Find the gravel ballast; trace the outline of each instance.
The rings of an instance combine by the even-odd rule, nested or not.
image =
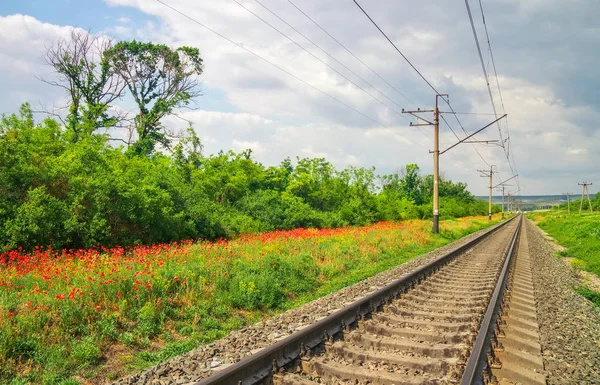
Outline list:
[[[118,380],[113,384],[183,384],[199,380],[240,360],[260,350],[317,321],[376,290],[388,284],[394,280],[424,264],[458,247],[489,229],[485,229],[462,238],[436,250],[415,258],[410,261],[353,285],[261,322],[231,333],[227,336],[210,344],[202,346],[182,355],[173,358],[143,371]]]
[[[544,237],[539,228],[527,219],[529,243],[537,310],[538,321],[540,328],[540,340],[545,369],[548,376],[548,384],[572,384],[585,385],[600,384],[600,311],[594,305],[573,290],[578,284],[577,276],[565,263],[555,256],[555,251],[552,246]]]

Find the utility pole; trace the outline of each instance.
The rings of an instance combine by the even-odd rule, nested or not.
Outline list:
[[[436,94],[435,107],[433,110],[421,110],[419,107],[417,110],[409,111],[402,109],[402,113],[407,113],[413,115],[417,120],[416,124],[410,122],[410,126],[434,126],[434,150],[429,152],[433,154],[433,233],[439,233],[439,156],[443,154],[461,143],[476,143],[481,142],[490,143],[496,141],[466,141],[508,115],[505,114],[461,140],[444,150],[440,152],[439,147],[439,115],[445,113],[455,113],[453,112],[443,112],[439,110],[439,97],[448,103],[448,94]],[[420,114],[433,112],[433,122],[422,117]],[[490,214],[491,212],[491,202],[490,204]]]
[[[489,177],[489,190],[488,209],[488,217],[490,221],[492,218],[492,185],[493,169],[494,165],[491,165],[490,168],[489,172],[486,170],[477,170],[482,174],[481,177]]]
[[[592,205],[590,199],[589,193],[588,186],[592,185],[592,183],[584,182],[583,183],[579,183],[577,184],[583,186],[582,189],[582,195],[580,205],[580,209],[579,213],[581,216],[582,211],[584,196],[584,194],[587,194],[587,196],[590,212],[593,212]]]
[[[565,194],[567,197],[568,209],[568,213],[570,216],[570,194],[571,194],[573,193],[571,193],[567,192],[562,194]]]
[[[439,148],[439,116],[440,112],[438,106],[438,101],[439,97],[448,96],[448,94],[436,94],[435,107],[433,110],[423,110],[419,109],[415,111],[406,111],[402,108],[402,113],[409,113],[417,118],[417,124],[410,123],[410,126],[434,126],[434,148],[432,152],[433,154],[433,233],[439,233],[439,157],[440,153]],[[430,121],[417,114],[428,113],[433,112],[433,122]]]
[[[505,187],[506,186],[502,185],[502,218],[504,218],[504,197]]]
[[[505,183],[515,178],[519,175],[517,174],[515,175],[514,175],[510,178],[507,179],[502,182],[499,183],[492,187],[493,188],[495,188],[499,186],[502,186],[502,218],[504,218],[504,200],[505,186],[512,186],[514,185],[507,184]],[[490,207],[490,211],[491,213],[491,209]]]
[[[502,200],[501,209],[502,217],[503,219],[505,215],[504,204],[504,185],[502,185],[502,188],[496,188],[496,191],[501,192],[502,192]]]

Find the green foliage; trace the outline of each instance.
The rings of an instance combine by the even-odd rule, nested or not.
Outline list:
[[[75,366],[80,367],[86,367],[91,366],[95,364],[99,361],[101,355],[101,351],[99,347],[95,344],[91,338],[86,338],[76,342],[72,349],[71,356],[74,361]]]
[[[288,158],[278,166],[266,167],[252,159],[250,150],[240,153],[224,152],[206,157],[202,153],[202,143],[190,126],[187,138],[180,141],[169,154],[155,153],[152,157],[131,156],[121,148],[111,147],[104,136],[88,136],[72,142],[69,132],[51,118],[35,124],[29,106],[24,104],[19,115],[2,116],[0,122],[0,250],[19,248],[32,249],[36,246],[50,246],[56,249],[158,243],[194,238],[219,239],[239,234],[280,229],[337,227],[349,225],[363,225],[383,220],[400,220],[431,217],[430,176],[420,177],[418,165],[407,165],[405,173],[376,177],[373,169],[350,167],[339,171],[324,159],[297,159],[295,166]],[[486,202],[477,202],[462,183],[454,183],[442,178],[440,190],[442,218],[487,214]]]
[[[534,212],[527,214],[537,221],[539,226],[554,238],[556,239],[559,244],[567,248],[568,256],[576,258],[582,262],[577,262],[579,268],[589,271],[600,276],[600,212],[589,213],[585,213],[581,216],[575,213],[568,215],[563,211],[562,213],[550,212],[538,213]]]
[[[120,77],[125,83],[139,109],[136,119],[137,141],[131,149],[132,153],[147,155],[153,152],[157,143],[169,147],[170,141],[164,132],[161,122],[162,118],[172,113],[173,109],[187,106],[194,97],[199,95],[198,82],[194,76],[202,74],[202,60],[198,49],[189,47],[182,47],[173,49],[163,44],[148,43],[133,41],[122,41],[106,51],[105,56],[110,66]]]
[[[581,286],[577,288],[576,287],[576,292],[593,303],[597,306],[600,307],[600,293],[597,292],[590,289],[586,287]]]
[[[158,332],[159,328],[159,324],[158,313],[156,307],[152,303],[148,302],[139,310],[137,319],[138,323],[138,327],[137,328],[142,336],[148,337],[152,337]]]

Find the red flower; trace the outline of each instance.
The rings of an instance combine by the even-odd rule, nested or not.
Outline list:
[[[119,291],[116,295],[117,297],[121,297],[122,295]]]
[[[14,315],[14,313],[10,312],[8,314],[9,317],[13,317]]]
[[[179,277],[176,276],[172,279],[175,281],[179,281]]]
[[[96,310],[98,311],[102,308],[100,306],[96,306],[95,309]]]

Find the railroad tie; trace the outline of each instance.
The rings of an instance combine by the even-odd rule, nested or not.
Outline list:
[[[532,274],[526,226],[522,226],[520,239],[509,294],[508,309],[504,317],[506,323],[500,328],[503,333],[497,338],[503,348],[495,350],[495,354],[502,366],[491,370],[500,385],[506,384],[541,385],[546,384],[539,335],[539,327],[537,321]]]

